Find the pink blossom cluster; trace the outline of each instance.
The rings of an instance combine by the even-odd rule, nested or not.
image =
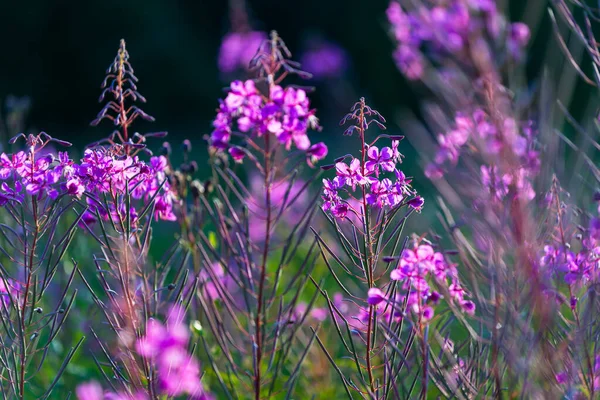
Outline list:
[[[494,48],[504,51],[509,58],[520,59],[530,37],[530,31],[524,23],[507,23],[504,18],[498,11],[494,0],[452,0],[443,2],[433,1],[418,2],[420,5],[408,10],[403,9],[399,2],[393,0],[387,10],[387,16],[392,28],[393,34],[398,44],[394,57],[398,67],[407,78],[413,80],[420,79],[425,71],[426,60],[438,61],[453,56],[461,62],[468,58],[470,47],[473,41],[483,37],[492,39]]]
[[[417,210],[421,209],[423,205],[423,199],[416,195],[416,191],[410,187],[411,179],[406,177],[403,172],[396,168],[402,157],[398,150],[399,141],[394,140],[391,147],[384,147],[380,149],[373,145],[368,147],[366,152],[367,156],[363,166],[360,159],[353,157],[349,164],[342,161],[336,163],[336,176],[333,180],[323,179],[323,210],[330,212],[336,217],[345,218],[350,210],[359,216],[363,214],[358,210],[354,210],[351,204],[355,203],[342,198],[339,192],[347,192],[351,195],[358,189],[366,189],[365,198],[367,204],[377,208],[387,207],[392,208],[403,204],[407,204]],[[383,177],[386,172],[391,178]]]
[[[12,154],[0,153],[0,179],[4,181],[0,186],[0,206],[4,206],[10,201],[22,202],[24,193],[41,199],[47,196],[53,199],[57,198],[61,192],[66,192],[72,195],[81,196],[81,192],[79,188],[70,189],[67,178],[72,171],[72,163],[66,152],[60,152],[56,160],[50,153],[41,157],[36,157],[36,152],[33,150],[28,152],[22,151]],[[9,179],[12,184],[5,181]]]
[[[443,254],[435,251],[431,245],[415,242],[412,249],[404,249],[401,255],[398,267],[391,272],[390,278],[400,283],[401,292],[396,295],[395,302],[398,305],[406,304],[408,309],[426,320],[430,320],[434,314],[434,308],[444,296],[435,289],[436,285],[445,289],[450,297],[450,301],[456,303],[465,312],[472,315],[475,311],[475,305],[472,301],[467,299],[469,295],[460,282],[455,265],[447,262]],[[367,299],[370,305],[375,305],[388,301],[386,296],[379,288],[370,288]]]
[[[596,281],[600,275],[600,247],[590,241],[584,240],[579,251],[574,251],[569,247],[561,246],[545,245],[539,260],[539,264],[542,270],[552,276],[557,276],[564,280],[568,285],[582,285],[592,281]]]
[[[324,158],[327,154],[327,148],[322,142],[312,146],[307,134],[310,128],[314,129],[318,128],[318,122],[311,107],[305,90],[290,87],[284,88],[278,85],[271,85],[268,97],[263,95],[256,87],[254,81],[248,80],[244,82],[235,81],[231,83],[229,92],[225,99],[221,102],[217,116],[213,122],[214,130],[211,135],[210,142],[211,148],[217,152],[227,150],[235,161],[241,161],[246,154],[244,148],[229,144],[233,133],[238,131],[251,137],[260,137],[271,134],[289,151],[293,144],[298,150],[305,151],[310,163]]]
[[[167,160],[164,156],[152,157],[149,164],[141,160],[136,156],[119,157],[104,149],[87,149],[79,165],[73,165],[73,171],[67,184],[93,195],[86,200],[91,209],[84,214],[84,222],[89,223],[95,221],[95,210],[105,219],[112,218],[115,223],[121,220],[126,212],[126,202],[121,197],[128,193],[134,200],[143,200],[147,202],[154,198],[154,218],[163,220],[174,221],[176,217],[173,211],[173,204],[177,200],[166,179]],[[97,201],[103,195],[109,195],[110,210],[106,210],[104,206]],[[130,209],[130,217],[133,224],[137,222],[137,209],[131,204]]]
[[[0,206],[4,206],[10,201],[22,202],[25,194],[42,199],[45,195],[55,200],[61,193],[80,198],[85,197],[90,209],[84,213],[83,221],[90,223],[95,221],[95,210],[105,219],[112,217],[115,222],[120,220],[119,216],[123,217],[126,207],[123,197],[128,191],[133,199],[149,201],[154,198],[155,202],[155,219],[174,221],[176,217],[173,212],[174,195],[166,179],[167,160],[164,156],[152,157],[149,164],[132,156],[119,156],[105,149],[87,149],[79,164],[73,162],[66,152],[59,152],[57,158],[50,153],[37,158],[35,151],[27,153],[22,151],[9,155],[4,153],[0,154],[0,179],[5,180],[0,186]],[[108,195],[109,199],[110,209],[106,209],[100,201],[103,195]],[[129,210],[133,224],[137,218],[136,208],[132,205]],[[10,180],[11,184],[5,181]]]
[[[540,167],[540,158],[535,146],[535,131],[531,120],[521,125],[511,118],[505,118],[500,127],[495,124],[487,113],[481,109],[476,109],[472,114],[457,113],[454,120],[454,128],[445,134],[439,134],[437,138],[439,146],[433,162],[426,167],[425,174],[431,179],[439,179],[451,168],[457,165],[463,151],[471,151],[476,148],[478,153],[490,157],[498,156],[507,151],[518,160],[518,170],[511,172],[502,171],[498,166],[481,165],[480,170],[480,179],[483,186],[492,196],[498,199],[503,199],[508,193],[511,186],[516,188],[516,195],[527,200],[532,200],[536,196],[530,181],[538,174]]]
[[[136,342],[136,350],[138,354],[150,362],[154,370],[158,385],[158,394],[162,396],[174,397],[186,395],[188,399],[201,400],[215,400],[212,395],[204,390],[200,377],[200,367],[198,362],[187,350],[189,339],[189,330],[183,320],[185,312],[180,306],[172,306],[165,324],[153,319],[148,320],[145,335]],[[101,386],[96,382],[88,382],[78,386],[76,392],[79,400],[143,400],[150,399],[146,392],[140,391],[134,393],[124,392],[116,393],[103,391]]]
[[[148,320],[145,336],[139,339],[136,344],[136,350],[143,357],[151,361],[156,370],[160,392],[169,396],[189,395],[193,398],[207,398],[202,396],[204,392],[200,378],[200,367],[198,361],[188,353],[189,329],[184,323],[183,319],[185,312],[180,306],[174,306],[170,311],[166,326],[155,319]]]

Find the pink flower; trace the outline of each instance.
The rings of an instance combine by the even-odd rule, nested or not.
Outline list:
[[[84,383],[77,386],[76,391],[77,398],[80,400],[104,400],[104,393],[102,388],[100,384],[94,380],[90,382]]]

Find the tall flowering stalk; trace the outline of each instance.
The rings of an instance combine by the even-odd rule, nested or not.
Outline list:
[[[216,198],[201,197],[206,213],[215,229],[213,242],[198,231],[204,274],[204,290],[200,291],[199,302],[220,349],[227,355],[225,365],[256,398],[268,398],[285,389],[291,394],[299,377],[300,367],[314,337],[299,335],[301,324],[311,310],[305,304],[299,314],[304,287],[315,264],[314,243],[308,247],[305,238],[314,210],[316,196],[306,199],[308,186],[314,177],[299,186],[298,168],[303,162],[311,166],[328,153],[324,143],[312,144],[307,132],[319,128],[305,89],[282,85],[285,78],[291,74],[306,76],[295,62],[289,60],[290,52],[276,32],[271,32],[271,38],[263,43],[250,65],[259,77],[254,80],[232,82],[225,99],[221,101],[209,141],[211,155],[215,163],[214,180]],[[249,190],[230,166],[231,162],[246,165],[255,184]],[[224,392],[239,393],[240,388],[220,379]],[[299,271],[290,275],[286,269],[292,261],[301,266]],[[249,364],[252,370],[251,382],[247,383],[246,373],[240,366]],[[292,213],[296,224],[285,232],[283,228]],[[292,378],[285,381],[281,373],[288,368],[295,371]],[[218,375],[223,363],[214,363],[214,372]],[[297,347],[299,341],[308,341],[306,349]],[[227,310],[224,316],[221,308]]]
[[[25,399],[38,392],[47,397],[54,389],[67,365],[83,341],[83,336],[70,350],[61,361],[53,355],[52,344],[63,327],[76,295],[71,286],[77,267],[76,262],[70,273],[63,273],[64,258],[77,229],[78,216],[85,208],[77,205],[81,193],[68,191],[67,187],[72,171],[72,162],[65,151],[56,156],[44,152],[51,143],[67,146],[71,144],[54,138],[43,132],[37,135],[18,135],[11,140],[10,144],[19,143],[22,138],[26,149],[12,154],[1,153],[0,158],[0,204],[3,217],[0,227],[1,234],[2,264],[0,271],[0,318],[2,322],[0,360],[4,366],[0,374],[3,382],[0,392],[6,397]],[[37,373],[44,363],[56,366],[57,372],[52,382],[40,377]],[[62,284],[55,283],[57,275],[63,279]]]
[[[147,163],[138,156],[149,152],[146,147],[146,138],[161,137],[166,133],[131,134],[132,123],[139,117],[150,121],[154,119],[129,101],[146,101],[138,92],[134,72],[123,40],[117,55],[107,72],[107,76],[102,85],[103,91],[101,101],[107,96],[111,97],[91,125],[95,125],[105,119],[112,121],[117,129],[107,139],[94,143],[86,152],[74,175],[85,189],[87,203],[90,209],[83,217],[83,226],[96,240],[101,247],[103,257],[94,257],[96,282],[81,272],[80,275],[92,294],[94,302],[102,311],[110,329],[116,336],[116,342],[107,342],[92,328],[93,335],[117,378],[118,391],[124,396],[153,399],[184,394],[199,396],[203,393],[199,367],[195,359],[181,356],[183,349],[173,350],[155,341],[167,341],[170,334],[151,319],[165,304],[176,304],[177,310],[176,325],[175,329],[178,335],[185,335],[182,304],[188,304],[193,288],[184,289],[188,279],[181,266],[173,269],[170,263],[153,263],[148,257],[148,250],[151,244],[153,220],[175,221],[174,207],[179,201],[169,181],[170,163],[164,155],[154,156]],[[157,356],[155,346],[172,356],[167,360]],[[181,372],[184,376],[164,375],[167,369],[173,370],[173,374]],[[92,288],[99,284],[104,293],[103,297]],[[101,368],[105,364],[95,359]]]
[[[408,364],[420,364],[421,399],[426,397],[429,377],[429,325],[434,319],[434,308],[446,294],[449,302],[471,315],[476,307],[461,285],[456,268],[442,252],[435,251],[431,244],[422,238],[414,238],[406,248],[407,240],[402,241],[402,228],[413,211],[422,209],[424,201],[411,186],[411,182],[398,167],[403,157],[399,151],[400,136],[379,135],[371,142],[367,142],[367,130],[373,124],[385,129],[383,117],[375,110],[368,106],[363,97],[341,122],[353,121],[352,125],[345,131],[346,135],[357,135],[362,148],[359,157],[346,156],[339,158],[335,164],[336,178],[323,180],[323,210],[329,215],[344,253],[338,255],[318,233],[319,244],[330,271],[349,302],[355,303],[357,307],[348,307],[339,296],[332,300],[324,290],[336,329],[355,362],[358,377],[363,386],[358,386],[342,373],[341,377],[345,385],[373,398],[394,398],[402,389],[412,393],[415,385],[408,389],[400,372]],[[333,260],[355,283],[357,292],[349,289],[334,269],[329,259]],[[420,361],[413,359],[412,342],[420,340]],[[392,139],[391,146],[379,148],[374,144],[384,138]],[[405,349],[398,344],[406,339]],[[360,348],[364,345],[364,353],[360,355]],[[387,279],[387,272],[395,265]]]

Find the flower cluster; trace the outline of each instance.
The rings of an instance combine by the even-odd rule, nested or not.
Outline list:
[[[539,171],[540,165],[539,153],[535,146],[535,130],[530,120],[521,126],[513,118],[506,118],[499,128],[493,121],[488,114],[481,109],[476,109],[472,114],[456,113],[454,121],[454,128],[445,134],[439,134],[437,138],[439,146],[433,162],[426,167],[425,175],[431,179],[438,179],[445,175],[448,169],[457,165],[462,152],[471,149],[477,149],[477,152],[486,156],[499,156],[502,152],[507,151],[517,159],[519,167],[512,173],[502,171],[496,166],[481,165],[480,170],[480,178],[483,186],[494,198],[501,199],[508,195],[511,184],[515,186],[517,194],[528,201],[536,197],[531,184],[531,179],[535,177]]]
[[[464,0],[453,0],[445,2],[423,2],[429,4],[405,11],[397,1],[392,1],[387,10],[387,16],[398,44],[394,57],[398,67],[407,78],[413,80],[419,79],[424,75],[426,59],[441,60],[445,57],[453,56],[464,63],[472,41],[481,37],[492,38],[495,46],[506,52],[506,56],[515,59],[520,59],[530,36],[529,28],[523,23],[508,24],[497,10],[495,2],[491,0],[468,1]]]
[[[580,382],[581,377],[576,368],[574,368],[573,361],[569,359],[565,363],[565,369],[555,374],[556,383],[562,386],[586,386]],[[594,358],[593,367],[591,372],[592,378],[591,386],[595,392],[600,391],[600,354],[596,354]],[[577,393],[575,399],[582,399],[587,397],[585,393],[582,391]]]
[[[307,133],[310,128],[314,129],[318,128],[318,122],[311,107],[305,90],[290,87],[284,88],[278,85],[272,85],[269,90],[269,97],[264,96],[257,88],[254,81],[248,80],[244,82],[236,81],[231,83],[229,92],[225,100],[221,102],[218,113],[213,123],[214,128],[210,140],[211,148],[218,152],[228,149],[234,160],[241,161],[246,153],[241,147],[230,145],[231,135],[237,131],[248,134],[250,138],[271,134],[288,150],[294,145],[298,149],[306,152],[307,156],[314,161],[324,158],[327,153],[327,148],[322,142],[311,146]]]
[[[600,273],[600,247],[594,245],[583,240],[583,244],[580,250],[576,252],[565,246],[559,246],[545,245],[541,256],[539,260],[539,264],[542,270],[553,276],[560,276],[568,285],[584,284],[591,281],[596,281]]]
[[[88,223],[95,221],[95,210],[105,219],[112,218],[115,223],[122,219],[126,210],[126,203],[122,197],[128,195],[135,199],[149,201],[154,198],[155,202],[154,215],[156,219],[172,221],[176,219],[173,210],[174,195],[166,179],[167,160],[164,156],[152,157],[149,164],[142,161],[136,156],[118,157],[113,152],[102,149],[87,149],[80,163],[72,166],[73,171],[68,178],[67,187],[70,190],[89,193],[91,196],[86,199],[90,208],[84,216],[84,221]],[[108,210],[97,200],[106,194],[109,198],[109,206]],[[137,220],[137,212],[135,207],[130,205],[130,216],[133,223]]]
[[[226,73],[230,73],[240,69],[245,69],[249,67],[249,63],[257,52],[263,41],[267,39],[266,33],[261,31],[248,31],[244,32],[230,32],[224,36],[220,48],[218,58],[218,66],[221,72]]]
[[[456,303],[466,313],[473,314],[475,310],[475,304],[467,299],[468,293],[461,285],[455,265],[448,263],[442,253],[434,251],[432,245],[415,242],[412,248],[403,250],[398,267],[391,272],[390,278],[401,283],[401,288],[403,292],[396,295],[395,304],[406,304],[409,309],[426,320],[432,319],[435,307],[443,296],[435,289],[435,285],[442,287],[448,292],[451,301]],[[371,288],[368,294],[368,301],[372,306],[388,300],[383,292],[376,288]],[[434,281],[434,287],[431,286]]]
[[[41,146],[32,146],[27,152],[23,151],[12,154],[0,153],[0,179],[5,181],[0,185],[0,206],[4,206],[10,201],[22,202],[25,194],[41,199],[46,196],[55,200],[61,193],[82,199],[85,193],[89,209],[83,216],[83,222],[90,223],[94,221],[96,210],[105,219],[112,217],[114,222],[122,220],[126,208],[124,196],[129,195],[134,199],[155,200],[155,218],[172,221],[176,219],[173,210],[174,196],[166,179],[167,160],[164,156],[152,157],[149,164],[142,161],[136,156],[122,155],[109,149],[99,148],[86,150],[79,163],[74,163],[66,152],[58,152],[58,157],[49,152],[40,157],[39,152],[47,142],[43,142]],[[130,216],[133,223],[137,218],[137,212],[134,206],[130,206]],[[109,209],[105,208],[100,199],[105,195],[109,198]],[[40,140],[46,134],[41,134],[37,137],[31,135],[29,142]]]
[[[197,360],[187,352],[189,337],[189,331],[183,320],[185,310],[175,305],[171,310],[166,325],[152,319],[148,321],[145,335],[137,341],[136,346],[137,352],[143,357],[151,361],[157,372],[158,385],[161,393],[168,396],[178,396],[186,394],[197,399],[208,399],[200,380],[200,368]]]
[[[338,218],[345,218],[349,210],[361,216],[360,210],[354,210],[350,202],[341,197],[340,192],[344,191],[351,194],[358,189],[369,188],[365,195],[365,199],[368,205],[379,208],[386,207],[392,208],[405,203],[419,211],[423,204],[423,199],[417,196],[415,191],[410,187],[411,179],[406,177],[403,172],[397,169],[397,165],[401,160],[402,155],[398,151],[399,140],[392,140],[392,147],[384,147],[380,149],[373,145],[368,147],[366,152],[368,159],[361,168],[361,160],[354,158],[348,164],[343,161],[336,163],[336,176],[333,180],[323,179],[323,210],[328,211]],[[383,176],[382,172],[391,172],[391,179]]]
[[[81,196],[80,189],[69,190],[67,178],[72,171],[70,167],[72,163],[66,152],[60,152],[57,160],[52,154],[47,154],[41,157],[36,157],[36,151],[33,147],[29,152],[21,151],[10,155],[5,153],[0,154],[0,180],[12,180],[12,186],[5,182],[0,185],[0,207],[11,201],[22,202],[24,192],[31,196],[35,196],[40,199],[46,196],[55,199],[60,195],[61,189],[72,195]]]

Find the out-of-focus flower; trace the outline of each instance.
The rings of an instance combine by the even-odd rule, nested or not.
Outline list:
[[[104,400],[104,393],[102,387],[99,383],[95,381],[90,381],[92,382],[87,382],[79,385],[76,389],[76,395],[79,400]]]
[[[163,394],[170,396],[178,396],[186,394],[192,396],[199,396],[204,392],[200,378],[200,369],[198,361],[188,353],[187,348],[189,337],[189,331],[183,320],[185,312],[180,306],[173,306],[170,310],[166,325],[152,319],[148,321],[145,335],[136,342],[136,350],[142,356],[150,360],[152,364],[156,369],[160,389]]]
[[[249,31],[245,32],[231,32],[226,34],[223,38],[220,48],[218,58],[218,66],[222,73],[231,73],[238,69],[247,69],[251,60],[254,57],[263,41],[267,39],[267,33],[260,31]]]
[[[348,57],[345,51],[338,44],[321,39],[314,39],[309,41],[307,47],[300,60],[301,65],[306,71],[311,73],[315,79],[319,80],[338,77],[344,73],[348,66]]]
[[[387,17],[392,29],[393,35],[398,44],[393,56],[401,72],[410,80],[416,80],[422,78],[425,72],[426,60],[443,64],[446,59],[459,59],[461,63],[469,63],[469,44],[477,43],[480,47],[485,41],[491,41],[490,48],[501,48],[509,58],[518,60],[522,58],[522,51],[529,41],[530,35],[528,27],[522,23],[507,24],[493,1],[472,1],[454,0],[443,2],[423,2],[418,6],[406,10],[395,0],[390,3],[387,12]]]

